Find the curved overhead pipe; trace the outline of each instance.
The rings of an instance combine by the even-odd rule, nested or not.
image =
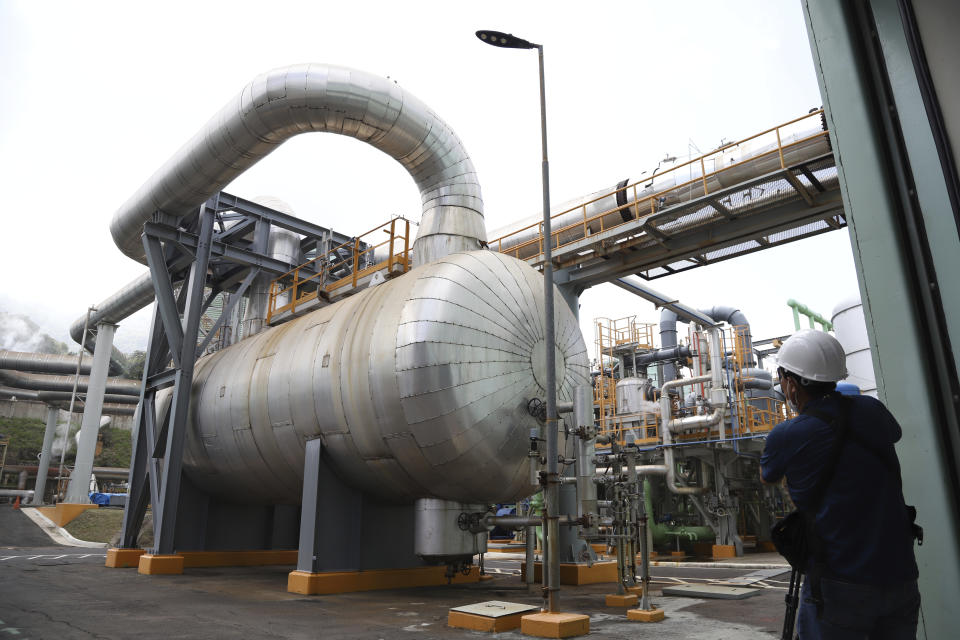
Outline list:
[[[59,391],[73,392],[74,376],[65,376],[25,373],[7,370],[0,370],[0,381],[11,387],[35,391]],[[140,396],[140,382],[121,378],[107,378],[105,393],[118,394],[129,396]],[[84,376],[79,379],[77,390],[84,393],[87,389],[89,379]]]
[[[58,355],[0,350],[0,369],[49,374],[76,374],[78,356],[68,355]],[[81,366],[81,374],[88,376],[93,359],[84,354]]]
[[[730,306],[720,305],[716,305],[708,309],[702,309],[701,312],[711,318],[715,323],[725,322],[732,326],[746,326],[746,347],[747,365],[751,366],[755,363],[752,344],[752,339],[749,322],[745,316],[740,310]]]
[[[141,239],[142,226],[158,209],[179,219],[193,210],[288,139],[305,132],[329,132],[353,137],[372,145],[397,160],[413,177],[421,191],[422,215],[418,234],[413,246],[415,266],[453,252],[480,248],[486,239],[481,192],[472,163],[457,135],[425,104],[390,80],[349,68],[317,64],[306,64],[277,69],[258,76],[189,140],[114,214],[110,232],[122,252],[145,265]],[[106,321],[116,324],[153,301],[154,291],[148,272],[99,304],[90,319],[90,326]],[[85,315],[72,324],[70,334],[77,343],[81,342]],[[116,375],[124,361],[115,349],[110,371]],[[95,341],[90,337],[84,345],[92,352]]]
[[[730,306],[716,305],[708,309],[702,309],[697,312],[697,316],[692,316],[687,313],[681,315],[676,312],[677,306],[661,308],[660,323],[661,350],[677,348],[677,332],[676,325],[678,321],[685,322],[693,321],[702,324],[696,317],[706,317],[709,321],[708,326],[725,322],[733,326],[746,326],[746,337],[747,366],[753,366],[755,362],[749,321],[740,310]],[[664,381],[670,381],[676,379],[676,366],[671,362],[666,362],[663,366]],[[637,286],[635,282],[628,282],[632,286]]]
[[[453,130],[420,100],[389,79],[346,67],[318,64],[302,64],[272,70],[255,78],[187,142],[114,214],[110,230],[120,251],[142,263],[146,263],[140,237],[143,225],[159,210],[178,218],[188,214],[291,137],[306,132],[327,132],[350,136],[367,143],[396,159],[411,175],[421,190],[422,212],[419,233],[414,243],[415,263],[420,265],[452,252],[477,249],[486,239],[481,195],[473,164]]]

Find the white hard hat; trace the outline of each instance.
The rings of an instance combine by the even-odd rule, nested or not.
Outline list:
[[[847,378],[846,359],[843,348],[838,340],[825,332],[805,328],[795,333],[783,343],[777,356],[778,366],[805,379],[817,382],[835,382]]]

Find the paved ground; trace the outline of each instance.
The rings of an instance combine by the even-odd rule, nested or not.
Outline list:
[[[0,549],[0,638],[159,638],[341,638],[378,639],[481,638],[489,635],[446,628],[446,618],[449,607],[494,599],[539,604],[539,593],[529,593],[519,581],[519,560],[487,556],[486,565],[494,580],[481,584],[319,596],[302,596],[285,592],[288,567],[189,569],[183,576],[141,576],[133,569],[105,569],[104,551],[52,545],[48,539],[40,546],[19,545]],[[563,589],[561,595],[562,609],[591,615],[591,638],[618,639],[650,637],[661,639],[768,639],[777,637],[783,616],[784,575],[756,582],[762,593],[745,600],[727,601],[655,596],[652,601],[667,612],[667,620],[655,625],[627,622],[624,610],[605,608],[602,595],[612,592],[612,584]],[[751,573],[752,569],[690,567],[654,567],[654,595],[665,585],[687,582],[714,582]],[[6,506],[0,506],[0,534],[12,541],[10,531],[22,525]],[[500,640],[524,638],[518,632],[495,635]]]

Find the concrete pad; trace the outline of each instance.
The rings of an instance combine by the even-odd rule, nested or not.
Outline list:
[[[39,507],[37,510],[59,527],[63,527],[76,518],[87,509],[96,509],[100,507],[96,504],[84,503],[59,503],[52,507]]]
[[[139,566],[140,557],[146,552],[141,549],[128,549],[110,548],[107,552],[107,557],[104,565],[109,568],[130,568]]]
[[[681,596],[701,598],[726,599],[743,599],[760,593],[761,589],[718,585],[702,584],[684,584],[680,585],[665,586],[662,591],[664,596]]]
[[[617,566],[615,561],[594,562],[591,567],[584,563],[560,563],[559,582],[563,585],[582,585],[611,582],[617,582]],[[535,562],[534,582],[540,582],[542,578],[542,562]],[[525,576],[526,564],[524,561],[521,565],[521,580]]]
[[[139,557],[138,573],[145,575],[178,575],[183,573],[184,559],[183,555],[162,555],[144,554]]]
[[[501,632],[520,628],[522,616],[537,610],[538,606],[498,601],[488,601],[475,604],[451,608],[448,614],[448,627],[461,628],[477,631],[492,632]]]
[[[451,578],[446,577],[446,566],[426,566],[402,569],[312,573],[300,571],[289,572],[287,591],[307,595],[328,594],[443,585],[448,584],[476,583],[480,580],[478,567],[472,567],[469,575],[458,573]]]
[[[648,610],[636,609],[627,610],[627,616],[628,620],[642,622],[659,622],[665,620],[665,612],[661,609],[652,609]]]
[[[607,607],[624,607],[635,606],[638,602],[639,596],[633,593],[629,593],[624,595],[611,594],[605,595],[605,602]]]
[[[523,616],[521,620],[521,633],[537,637],[550,638],[567,638],[588,634],[590,629],[590,619],[588,615],[553,612],[555,613],[543,612]]]

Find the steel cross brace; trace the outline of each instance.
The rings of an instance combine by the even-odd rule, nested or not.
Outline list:
[[[145,512],[148,492],[153,509],[154,553],[171,554],[175,549],[175,529],[182,473],[182,453],[185,440],[194,366],[196,359],[200,318],[209,301],[203,299],[211,253],[215,214],[209,200],[200,209],[196,222],[196,243],[189,249],[193,257],[188,277],[181,287],[179,296],[175,295],[167,266],[175,252],[185,249],[174,239],[169,239],[165,249],[154,235],[145,232],[144,241],[157,299],[144,371],[141,398],[137,411],[133,461],[129,477],[129,505],[125,513],[121,545],[133,549]],[[156,391],[168,384],[172,376],[173,387],[169,406],[158,427],[156,416]],[[165,371],[167,363],[173,360],[173,370]]]

